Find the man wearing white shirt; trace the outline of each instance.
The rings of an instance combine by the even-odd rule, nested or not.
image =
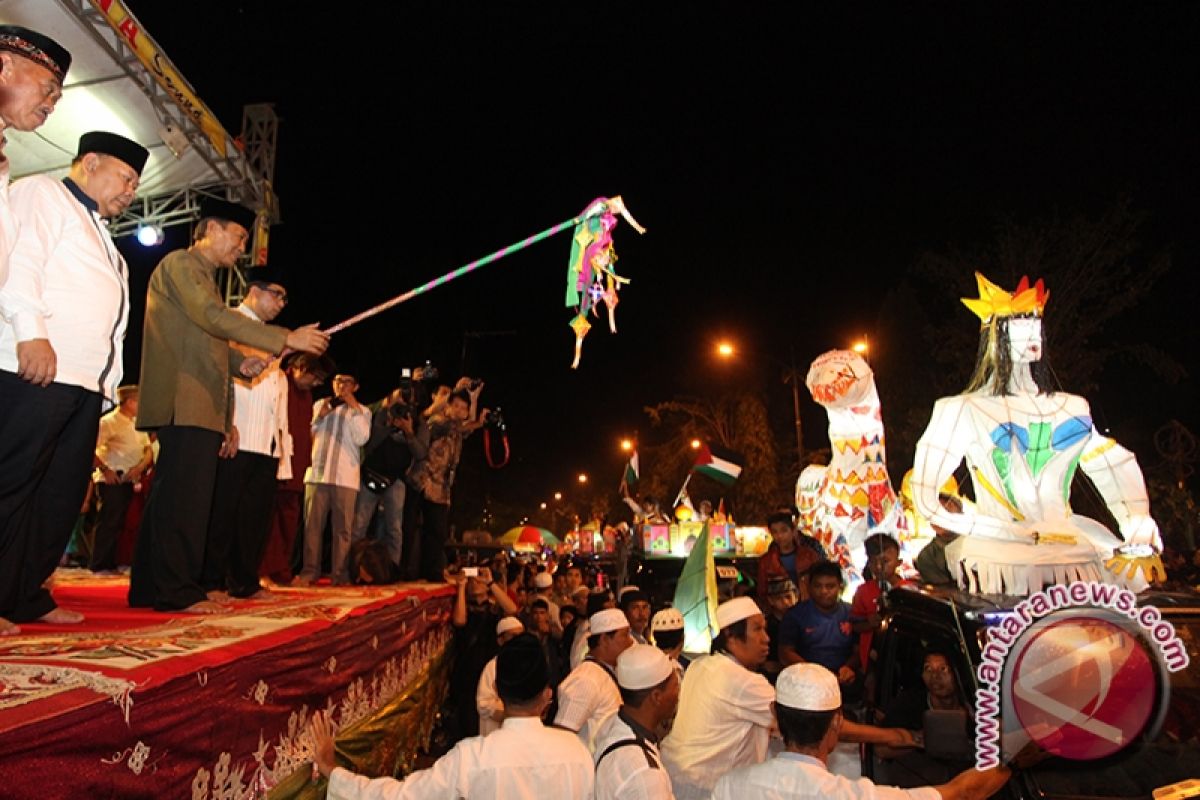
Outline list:
[[[798,800],[812,798],[829,798],[833,800],[984,800],[1002,787],[1011,772],[1004,766],[982,771],[971,768],[961,773],[948,783],[940,786],[903,789],[876,785],[867,778],[851,779],[832,774],[827,767],[828,756],[838,743],[843,722],[839,684],[834,674],[824,667],[813,662],[789,666],[781,672],[776,684],[777,698],[771,707],[787,749],[767,762],[737,769],[718,780],[712,796],[716,800]]]
[[[153,462],[151,442],[147,434],[136,430],[135,421],[138,405],[138,386],[130,385],[117,388],[119,405],[100,419],[95,455],[96,467],[94,477],[99,497],[99,507],[88,568],[94,572],[114,571],[117,567],[116,556],[118,540],[135,487]]]
[[[9,206],[8,191],[10,163],[3,153],[6,129],[33,131],[45,122],[62,96],[62,85],[72,59],[68,51],[52,39],[40,33],[19,26],[3,25],[0,29],[0,288],[4,287],[8,274],[8,260],[17,238],[18,224]],[[0,636],[5,629],[0,624]]]
[[[676,796],[682,800],[708,798],[717,779],[731,769],[761,762],[767,755],[769,736],[773,723],[770,707],[775,691],[757,670],[766,659],[768,648],[765,619],[754,600],[748,597],[739,597],[721,604],[716,612],[720,633],[713,644],[713,654],[698,658],[691,663],[684,676],[678,710],[671,732],[663,741],[661,750]]]
[[[9,200],[21,230],[9,261],[9,277],[0,294],[0,408],[4,408],[0,434],[0,616],[13,622],[79,623],[83,615],[57,606],[43,583],[53,573],[73,529],[91,472],[102,405],[114,403],[122,374],[122,348],[128,316],[128,271],[106,228],[106,220],[121,215],[133,201],[149,151],[124,137],[104,131],[84,134],[66,179],[59,181],[47,175],[35,175],[12,185]]]
[[[234,343],[230,344],[247,358],[256,357],[268,361],[268,366],[254,378],[233,376],[233,428],[237,431],[236,450],[218,462],[201,584],[210,600],[222,600],[226,595],[238,598],[260,598],[266,594],[259,584],[258,568],[269,530],[277,479],[290,477],[290,437],[287,411],[288,393],[287,380],[278,361],[265,351]],[[271,270],[261,266],[251,270],[246,297],[235,311],[262,324],[272,322],[287,305],[288,293]]]
[[[543,726],[540,717],[552,698],[541,648],[534,636],[525,633],[506,644],[497,658],[497,686],[505,707],[505,719],[500,729],[490,735],[465,738],[429,769],[413,773],[401,782],[387,777],[372,780],[336,766],[334,746],[329,720],[322,714],[315,714],[310,726],[315,765],[329,780],[327,797],[331,800],[420,800],[424,798],[465,798],[469,800],[526,800],[530,798],[553,798],[557,800],[587,800],[592,797],[594,776],[590,754],[574,734]]]
[[[671,800],[673,795],[669,778],[658,751],[658,732],[675,714],[680,692],[680,679],[673,663],[662,651],[651,645],[635,644],[618,656],[617,677],[623,702],[619,711],[602,723],[596,738],[596,800]]]
[[[558,711],[554,722],[556,726],[578,733],[581,740],[591,748],[599,723],[619,709],[621,698],[615,671],[618,656],[633,644],[627,619],[618,608],[606,608],[595,613],[589,618],[588,654],[558,686]]]
[[[332,522],[331,578],[334,585],[349,584],[348,560],[353,528],[353,520],[360,483],[361,447],[369,440],[371,412],[354,397],[359,385],[353,375],[339,374],[332,381],[334,397],[321,400],[314,406],[312,463],[305,477],[305,521],[302,570],[296,581],[297,585],[311,585],[319,576],[321,567],[322,535],[327,520]]]
[[[496,683],[497,655],[488,661],[481,673],[476,692],[476,705],[479,716],[479,730],[482,737],[499,729],[504,718],[504,705],[498,692]],[[496,625],[497,644],[502,648],[508,641],[525,632],[524,626],[515,616],[505,616]]]

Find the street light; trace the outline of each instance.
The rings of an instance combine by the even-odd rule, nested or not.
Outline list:
[[[634,446],[632,440],[627,438],[623,438],[620,443],[620,447],[622,451],[627,452],[632,451]]]
[[[866,356],[870,350],[869,338],[864,334],[863,338],[855,342],[852,346],[852,350],[859,355]]]
[[[553,496],[554,500],[557,501],[561,501],[563,497],[562,493],[560,492],[555,492]]]
[[[540,509],[542,510],[546,510],[548,506],[549,505],[545,502],[541,502],[543,503],[540,503]]]
[[[585,473],[580,473],[577,477],[578,482],[581,484],[586,484],[588,481],[588,475]]]
[[[693,450],[698,450],[702,447],[702,442],[698,439],[691,439],[690,445]]]
[[[799,388],[804,379],[795,366],[795,358],[793,351],[791,364],[785,364],[780,360],[766,354],[758,354],[783,368],[782,379],[785,384],[790,384],[792,390],[794,423],[795,429],[798,465],[803,466],[804,462],[803,431],[800,410],[800,401]],[[716,352],[718,356],[724,360],[731,360],[736,353],[734,346],[729,341],[723,341],[717,344]],[[698,449],[699,445],[694,439],[693,448]]]

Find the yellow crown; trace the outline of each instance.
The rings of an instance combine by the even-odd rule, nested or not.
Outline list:
[[[979,298],[961,298],[962,302],[985,324],[995,318],[1032,314],[1042,317],[1049,295],[1040,279],[1031,287],[1027,277],[1022,277],[1014,293],[1009,293],[990,281],[980,273],[975,272],[979,293]]]

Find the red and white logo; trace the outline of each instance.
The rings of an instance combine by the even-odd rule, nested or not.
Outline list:
[[[1027,642],[1022,642],[1011,675],[1012,707],[1022,727],[1046,752],[1074,760],[1097,759],[1114,753],[1134,741],[1145,728],[1155,708],[1156,666],[1139,637],[1120,625],[1096,615],[1063,619],[1032,632]]]

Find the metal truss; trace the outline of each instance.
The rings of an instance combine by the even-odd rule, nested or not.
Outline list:
[[[58,0],[59,4],[87,30],[96,43],[148,98],[161,125],[173,127],[185,136],[190,146],[205,162],[217,179],[202,186],[190,187],[171,193],[138,198],[122,216],[111,223],[109,230],[114,237],[132,234],[142,223],[164,227],[191,223],[199,219],[201,197],[211,197],[239,202],[255,210],[264,209],[272,222],[280,222],[278,200],[273,191],[278,119],[271,104],[254,104],[243,107],[243,147],[231,141],[224,155],[220,154],[194,119],[183,111],[173,95],[162,87],[122,36],[112,28],[105,16],[87,0]],[[246,290],[244,267],[240,265],[230,269],[218,269],[217,282],[228,304],[240,302]],[[256,229],[250,252],[257,252],[259,243]]]

